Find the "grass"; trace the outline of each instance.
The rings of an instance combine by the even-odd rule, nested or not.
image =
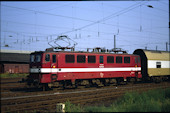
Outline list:
[[[77,105],[72,104],[68,101],[66,101],[65,104],[66,105],[65,110],[67,112],[84,112],[84,109],[79,105],[75,106]]]
[[[134,92],[127,92],[123,97],[119,99],[108,107],[103,106],[105,105],[99,106],[92,106],[84,107],[84,108],[79,105],[77,106],[73,104],[72,104],[68,101],[64,104],[66,104],[66,108],[65,111],[68,112],[170,112],[170,89],[155,89],[157,90],[152,90],[145,92],[140,93]]]
[[[0,77],[3,78],[12,78],[21,77],[25,77],[29,74],[27,73],[26,73],[18,74],[20,73],[16,74],[5,73],[1,73],[3,74],[0,74]]]

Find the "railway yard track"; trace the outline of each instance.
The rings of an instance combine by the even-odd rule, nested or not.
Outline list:
[[[36,91],[36,89],[28,89],[24,87],[24,83],[19,83],[19,81],[23,78],[17,78],[15,79],[1,79],[1,111],[2,113],[11,112],[21,112],[26,111],[30,112],[31,111],[35,111],[35,110],[40,112],[43,111],[43,112],[47,111],[54,112],[56,108],[56,104],[59,103],[63,103],[67,101],[69,101],[74,104],[79,104],[83,106],[90,105],[100,105],[105,104],[107,107],[107,104],[111,103],[119,97],[120,97],[126,92],[130,91],[134,91],[141,92],[153,89],[159,88],[163,89],[164,88],[170,88],[170,82],[168,81],[162,82],[158,84],[152,83],[143,83],[131,84],[115,86],[116,85],[102,87],[98,88],[94,87],[86,88],[82,88],[82,87],[75,89],[65,89],[67,90],[60,89],[56,89],[48,91],[39,91],[41,90]]]

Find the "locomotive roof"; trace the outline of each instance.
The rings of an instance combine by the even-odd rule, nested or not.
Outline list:
[[[121,53],[122,54],[118,53],[104,52],[93,52],[79,51],[36,51],[32,53],[82,53],[95,54],[107,54],[120,55],[132,55],[137,56],[135,54]]]

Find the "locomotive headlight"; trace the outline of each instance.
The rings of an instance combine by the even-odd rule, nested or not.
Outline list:
[[[55,68],[55,66],[52,67]]]

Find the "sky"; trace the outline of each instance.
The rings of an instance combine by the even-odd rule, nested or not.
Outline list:
[[[147,1],[40,1],[1,1],[1,49],[15,50],[30,51],[43,51],[47,48],[59,46],[65,46],[72,47],[76,42],[75,51],[84,51],[88,48],[93,48],[98,47],[103,48],[110,49],[114,48],[114,35],[116,38],[116,48],[120,48],[127,51],[128,53],[132,54],[135,49],[141,49],[156,50],[156,45],[158,50],[166,51],[166,41],[169,45],[169,0],[154,0],[150,1],[146,0]],[[66,35],[70,40],[66,39],[60,40],[55,40],[62,35]]]

